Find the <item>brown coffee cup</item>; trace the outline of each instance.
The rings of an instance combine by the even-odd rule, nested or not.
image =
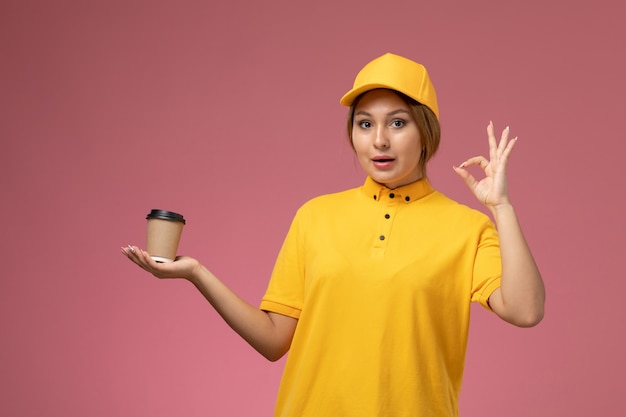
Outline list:
[[[173,262],[176,256],[185,220],[182,215],[170,211],[154,209],[147,215],[147,227],[146,250],[155,262]]]

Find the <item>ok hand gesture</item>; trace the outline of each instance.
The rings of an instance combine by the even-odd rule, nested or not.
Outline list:
[[[503,131],[499,143],[495,137],[493,124],[491,121],[487,128],[489,147],[489,160],[483,156],[477,156],[470,158],[465,161],[458,167],[453,167],[457,174],[462,178],[479,201],[489,208],[494,208],[500,205],[510,203],[507,190],[506,169],[509,157],[515,144],[517,141],[517,137],[509,140],[509,129],[507,126]],[[479,181],[470,174],[467,167],[478,165],[484,171],[485,177]]]

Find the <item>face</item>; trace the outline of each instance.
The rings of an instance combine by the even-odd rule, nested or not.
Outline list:
[[[415,182],[423,177],[420,161],[422,146],[418,127],[411,115],[409,106],[397,95],[391,91],[382,89],[376,89],[364,94],[354,110],[352,137],[352,143],[360,163],[365,172],[375,181],[392,189]]]

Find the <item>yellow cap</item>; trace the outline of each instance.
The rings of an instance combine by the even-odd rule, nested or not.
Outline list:
[[[349,107],[359,95],[372,89],[385,88],[398,91],[426,106],[439,118],[439,112],[435,90],[425,67],[420,64],[398,55],[387,53],[368,63],[357,75],[352,89],[341,98],[340,103]]]

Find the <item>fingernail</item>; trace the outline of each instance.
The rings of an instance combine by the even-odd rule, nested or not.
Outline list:
[[[465,166],[465,162],[461,164],[460,163],[459,168],[464,168]]]
[[[135,253],[135,249],[130,245],[128,245],[128,248],[132,251],[130,252]]]
[[[509,130],[509,126],[505,126],[507,127],[504,129],[508,131]]]

